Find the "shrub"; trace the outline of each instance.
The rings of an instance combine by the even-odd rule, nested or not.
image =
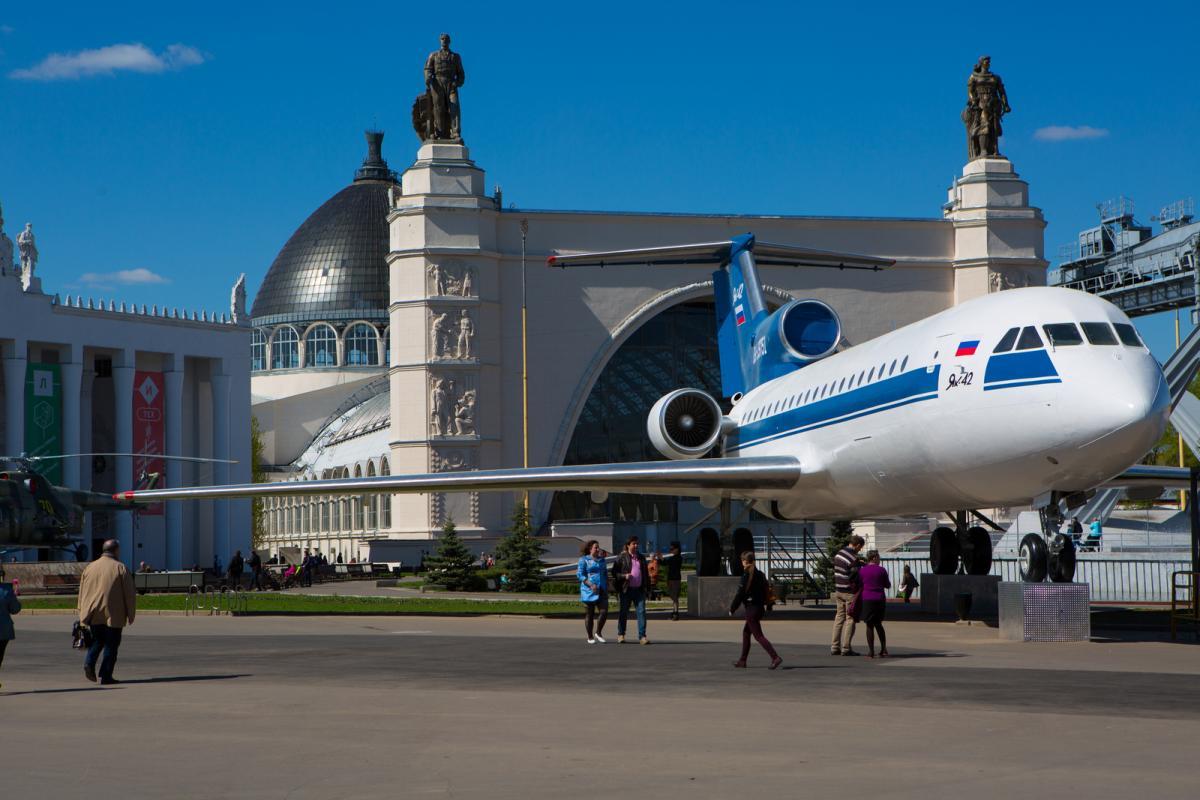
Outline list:
[[[514,507],[512,515],[510,533],[496,548],[496,557],[498,565],[509,578],[508,590],[518,592],[539,592],[543,581],[541,555],[544,551],[542,544],[532,537],[528,511],[524,504],[519,503]]]
[[[438,542],[436,555],[426,561],[427,569],[425,579],[425,586],[439,585],[450,591],[465,591],[477,588],[478,582],[474,567],[474,558],[457,534],[454,522],[450,518],[443,527],[442,535]]]

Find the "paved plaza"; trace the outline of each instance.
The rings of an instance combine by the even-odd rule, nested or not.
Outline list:
[[[1,674],[0,715],[4,730],[0,759],[6,797],[400,798],[434,796],[509,798],[681,793],[695,797],[832,797],[873,793],[893,798],[1055,796],[1128,797],[1132,791],[1166,797],[1191,796],[1194,786],[1193,744],[1200,735],[1200,647],[1123,639],[1071,645],[1000,643],[993,628],[901,620],[890,625],[892,660],[829,657],[825,620],[774,621],[765,625],[786,663],[771,673],[760,650],[752,653],[750,670],[733,670],[741,624],[730,621],[651,621],[652,646],[617,645],[612,623],[608,645],[586,646],[580,622],[509,617],[469,618],[378,617],[324,618],[144,616],[127,633],[116,675],[125,683],[101,689],[85,681],[69,639],[69,616],[24,615]]]

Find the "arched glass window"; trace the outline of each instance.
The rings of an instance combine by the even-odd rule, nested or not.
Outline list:
[[[371,326],[364,323],[358,323],[348,329],[345,338],[345,359],[347,365],[378,365],[378,341],[375,329]]]
[[[383,335],[384,351],[384,355],[383,366],[390,366],[390,326],[385,328]]]
[[[333,328],[328,325],[322,324],[313,327],[305,336],[305,367],[332,367],[337,366],[337,335]]]
[[[289,326],[282,326],[275,331],[271,344],[271,369],[282,369],[297,368],[299,364],[299,337],[295,329]]]
[[[380,496],[381,512],[381,527],[385,529],[390,529],[391,523],[391,509],[392,495],[386,494]],[[381,462],[380,475],[390,475],[389,462],[387,458],[383,458]]]
[[[255,329],[252,334],[251,347],[251,367],[252,371],[261,371],[267,369],[267,336],[261,329]]]

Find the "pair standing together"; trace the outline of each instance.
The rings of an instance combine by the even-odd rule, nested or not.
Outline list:
[[[891,587],[889,575],[881,565],[878,550],[869,551],[863,560],[859,556],[866,542],[861,536],[853,535],[846,546],[837,553],[833,560],[834,567],[836,611],[830,653],[836,656],[859,656],[852,648],[852,641],[858,621],[863,621],[867,627],[868,658],[876,658],[875,641],[877,636],[880,646],[879,657],[889,656],[883,624],[886,610],[886,590]]]

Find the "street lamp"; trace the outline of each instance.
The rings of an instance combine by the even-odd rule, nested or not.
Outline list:
[[[527,348],[527,294],[526,271],[527,237],[529,226],[527,218],[520,221],[521,241],[521,279],[522,295],[521,318],[522,374],[523,441],[523,468],[529,468],[529,427],[528,404],[528,371]],[[526,513],[529,514],[529,493],[527,489],[524,493],[524,502]]]

